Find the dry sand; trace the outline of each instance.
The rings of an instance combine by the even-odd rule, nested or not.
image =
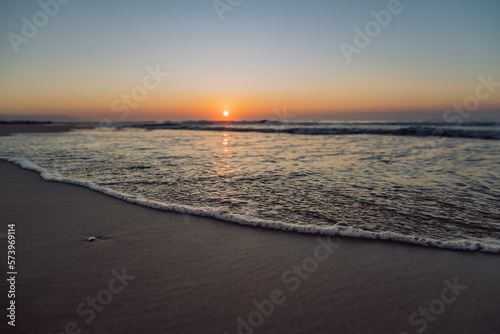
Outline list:
[[[322,237],[241,226],[221,221],[144,208],[78,186],[43,181],[37,173],[0,161],[0,231],[2,272],[6,273],[6,242],[7,224],[16,224],[16,329],[7,325],[7,286],[5,278],[1,280],[0,307],[5,314],[0,329],[1,333],[82,333],[362,333],[465,333],[497,333],[500,326],[500,256],[476,252],[443,250],[383,241]],[[87,243],[86,237],[105,235],[102,239]],[[260,312],[255,304],[265,301],[265,310]],[[450,289],[456,279],[459,288]],[[336,247],[324,246],[330,242]]]

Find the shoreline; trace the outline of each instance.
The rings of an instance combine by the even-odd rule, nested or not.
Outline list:
[[[61,178],[54,176],[48,171],[24,159],[10,158],[6,159],[0,156],[0,160],[17,165],[26,170],[38,173],[45,181],[62,183],[85,188],[131,204],[166,212],[172,212],[181,214],[184,216],[194,216],[219,220],[224,222],[268,230],[273,230],[284,231],[288,233],[307,234],[315,236],[332,237],[338,237],[354,239],[371,240],[381,240],[381,241],[447,250],[471,252],[481,252],[498,255],[500,252],[500,245],[470,240],[441,241],[434,239],[412,236],[408,236],[392,232],[375,232],[352,229],[344,227],[335,230],[330,227],[326,228],[320,228],[313,226],[308,226],[290,225],[272,221],[258,220],[248,220],[243,217],[235,216],[230,214],[226,215],[215,212],[183,205],[171,204],[167,204],[155,201],[139,198],[99,186],[85,181]]]
[[[7,273],[7,233],[9,224],[16,224],[16,327],[7,326],[7,316],[0,326],[4,333],[36,332],[41,333],[77,332],[90,333],[316,333],[420,333],[492,333],[498,329],[500,305],[500,259],[498,255],[475,251],[457,251],[408,244],[394,241],[332,237],[240,225],[216,219],[154,209],[130,203],[83,186],[43,180],[39,172],[27,170],[10,162],[0,161],[0,242],[2,270]],[[7,281],[1,280],[0,308],[8,308]],[[87,237],[95,237],[95,241],[87,242]]]
[[[67,123],[36,124],[20,124],[13,123],[9,124],[0,124],[0,136],[9,136],[13,134],[20,133],[40,133],[67,132],[76,129],[82,129],[78,127],[78,123],[73,124]]]
[[[86,188],[55,182],[46,182],[36,173],[2,161],[0,167],[3,190],[0,194],[2,227],[6,233],[8,223],[15,223],[19,258],[17,284],[17,328],[27,332],[60,332],[68,324],[77,326],[87,333],[190,332],[221,333],[244,333],[248,325],[253,332],[322,333],[337,331],[348,333],[383,332],[416,333],[426,322],[430,333],[490,333],[498,328],[500,287],[497,283],[500,269],[498,256],[476,252],[460,252],[372,240],[322,237],[242,226],[214,219],[161,211],[130,204]],[[421,307],[427,308],[436,299],[437,306],[445,288],[456,281],[459,286],[467,286],[445,310],[429,322],[418,312]],[[136,276],[119,293],[109,295],[108,290],[119,287],[107,284],[124,268],[126,277]],[[113,299],[98,312],[87,325],[92,313],[85,298],[98,298],[105,303],[108,295]],[[273,311],[269,317],[262,316],[262,324],[253,328],[249,321],[259,325],[256,304]],[[86,242],[85,237],[105,235],[95,242]],[[416,312],[412,326],[408,318]],[[334,243],[330,249],[319,246]]]
[[[195,216],[204,218],[208,218],[235,224],[268,230],[276,230],[290,233],[307,234],[315,236],[332,237],[337,237],[368,240],[379,240],[423,247],[428,247],[447,250],[473,252],[483,252],[489,254],[500,254],[500,246],[497,244],[493,245],[490,243],[481,243],[477,241],[462,240],[452,241],[441,241],[427,238],[418,238],[414,236],[408,236],[391,232],[374,232],[345,228],[334,230],[331,227],[322,229],[317,227],[311,226],[288,225],[279,222],[259,220],[255,221],[250,221],[238,216],[230,215],[224,215],[219,213],[177,204],[169,204],[143,199],[139,199],[134,196],[112,190],[90,183],[84,181],[54,177],[50,172],[24,159],[4,159],[0,156],[0,160],[17,165],[26,170],[36,172],[46,181],[63,183],[85,188],[128,203],[156,210],[177,213],[187,216]]]

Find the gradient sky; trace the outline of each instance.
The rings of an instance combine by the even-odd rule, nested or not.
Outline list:
[[[500,82],[500,0],[400,0],[402,9],[379,34],[348,63],[339,45],[344,42],[354,45],[355,25],[364,30],[366,23],[374,20],[369,11],[387,9],[388,1],[324,0],[245,0],[225,13],[222,22],[211,0],[167,1],[121,1],[73,0],[66,4],[25,44],[20,44],[16,54],[7,35],[12,32],[22,37],[23,16],[33,23],[33,15],[42,9],[35,1],[2,1],[0,5],[0,114],[68,114],[83,119],[143,120],[221,119],[223,110],[230,110],[232,119],[258,119],[276,117],[272,109],[284,110],[296,119],[362,118],[371,115],[388,118],[428,118],[430,110],[439,117],[449,108],[475,93],[479,75]],[[123,94],[130,95],[134,89],[140,93],[148,67],[170,73],[156,88],[147,91],[144,100],[121,101]],[[487,99],[481,100],[475,115],[500,117],[500,86]]]

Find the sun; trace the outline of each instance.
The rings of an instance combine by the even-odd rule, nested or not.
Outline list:
[[[229,114],[229,112],[228,111],[224,111],[223,114],[226,118]]]

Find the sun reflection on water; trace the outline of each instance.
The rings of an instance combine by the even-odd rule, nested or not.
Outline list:
[[[231,167],[232,163],[233,151],[230,146],[230,142],[231,138],[229,133],[223,133],[222,136],[223,137],[222,142],[222,148],[217,155],[217,161],[216,165],[217,173],[221,176],[228,176],[232,171]]]

